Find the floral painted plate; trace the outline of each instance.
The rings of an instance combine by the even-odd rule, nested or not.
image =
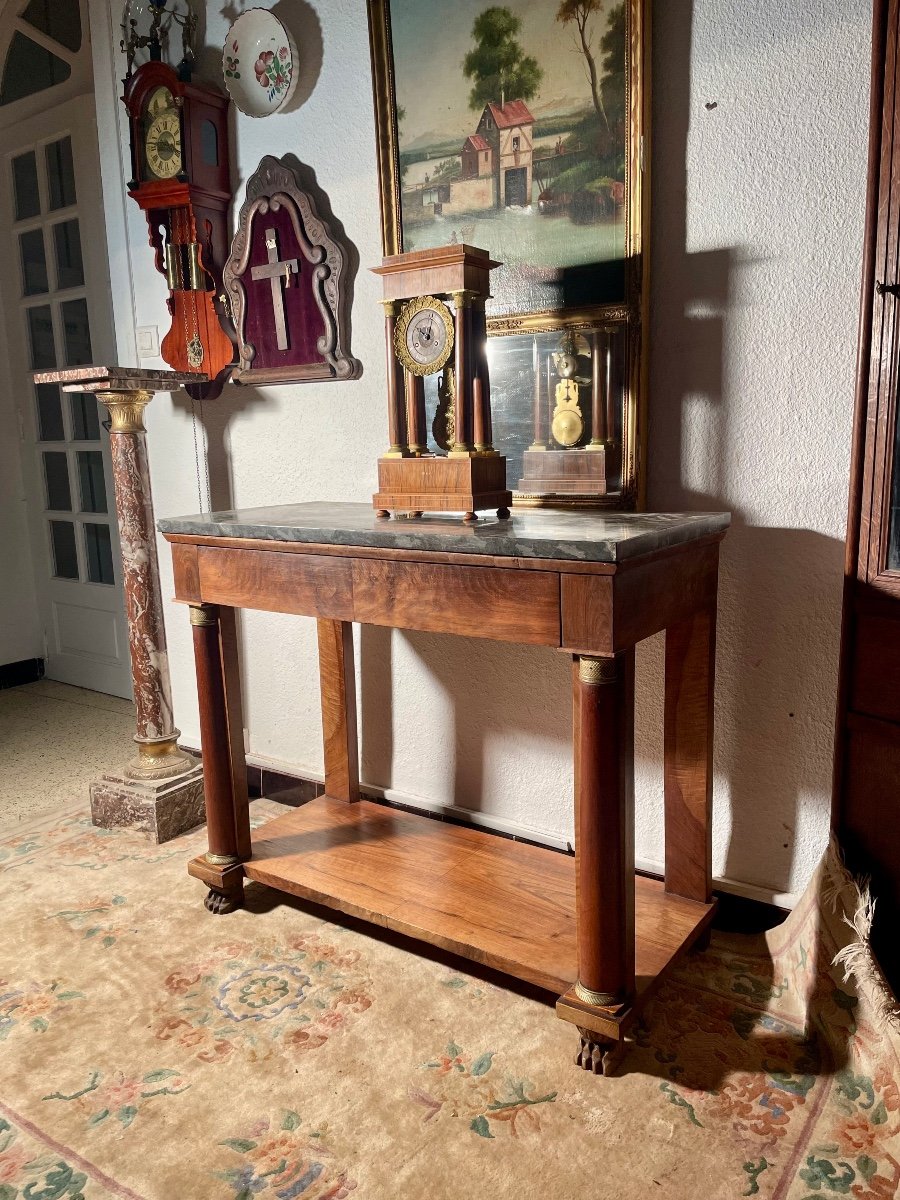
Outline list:
[[[292,37],[284,25],[269,10],[254,8],[242,13],[230,28],[223,51],[223,69],[226,88],[240,111],[252,117],[264,117],[276,112],[287,104],[294,91],[298,75],[297,52]]]

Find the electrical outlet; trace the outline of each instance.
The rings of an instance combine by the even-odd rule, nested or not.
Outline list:
[[[136,340],[138,358],[152,358],[160,356],[158,326],[145,326],[136,328]]]

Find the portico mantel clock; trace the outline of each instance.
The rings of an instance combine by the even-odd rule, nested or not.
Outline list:
[[[231,195],[227,132],[228,97],[208,85],[181,79],[174,69],[161,61],[148,61],[126,79],[123,99],[130,117],[132,170],[128,191],[146,214],[157,269],[165,276],[169,290],[168,306],[173,322],[161,345],[161,356],[176,371],[207,376],[211,382],[197,385],[197,394],[206,397],[218,395],[235,359],[234,335],[222,299],[222,273],[228,249],[227,214]]]

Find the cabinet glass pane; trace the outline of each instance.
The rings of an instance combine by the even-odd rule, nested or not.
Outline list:
[[[36,386],[38,418],[39,441],[64,441],[65,435],[60,392],[57,386],[53,384],[41,384]]]
[[[78,219],[73,219],[54,226],[54,237],[57,272],[57,288],[62,289],[84,285],[84,273]]]
[[[100,439],[100,425],[98,407],[98,403],[93,396],[87,393],[69,393],[73,433],[73,439],[77,441],[95,441]]]
[[[115,581],[114,576],[110,532],[108,525],[86,522],[84,528],[87,557],[87,567],[88,579],[92,582],[113,585]]]
[[[77,556],[75,529],[73,522],[50,520],[51,539],[54,563],[54,575],[58,577],[77,580],[79,578]]]
[[[77,451],[81,504],[81,510],[85,512],[106,513],[107,505],[102,452],[98,451]]]
[[[56,354],[53,333],[51,310],[46,304],[27,309],[27,315],[32,369],[37,370],[56,367]]]
[[[76,204],[76,197],[71,139],[67,137],[46,146],[46,162],[49,187],[50,209],[55,210]]]
[[[91,358],[91,343],[89,327],[87,304],[85,299],[65,301],[60,307],[62,317],[65,348],[65,362],[70,366],[90,364]]]
[[[45,293],[49,290],[48,276],[43,234],[42,229],[35,229],[19,235],[23,294],[27,296]]]
[[[14,158],[12,163],[15,198],[16,221],[20,221],[40,214],[41,208],[35,151],[30,151]]]
[[[72,506],[69,479],[67,456],[64,451],[44,451],[43,456],[46,491],[46,506],[49,510],[60,511],[70,511]]]

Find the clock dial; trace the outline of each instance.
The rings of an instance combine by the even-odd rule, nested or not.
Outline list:
[[[454,334],[453,319],[447,307],[439,300],[432,297],[420,297],[406,305],[397,323],[395,334],[395,350],[399,359],[406,369],[417,375],[429,375],[441,370],[448,360],[452,351]]]
[[[145,151],[148,167],[157,178],[168,179],[178,174],[182,166],[181,129],[178,110],[163,110],[154,118],[149,127],[145,139]]]

